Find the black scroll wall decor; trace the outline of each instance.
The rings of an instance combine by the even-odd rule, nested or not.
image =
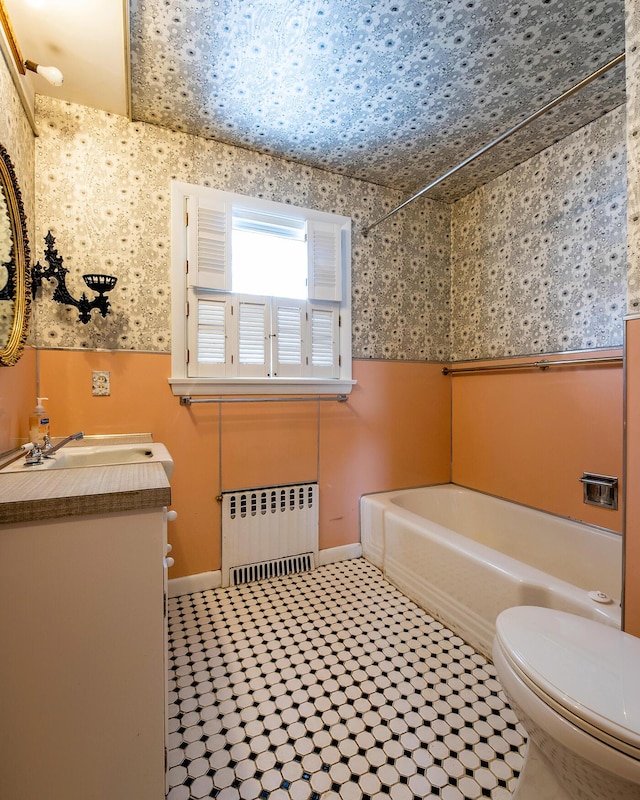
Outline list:
[[[85,324],[90,321],[92,309],[98,309],[103,318],[111,311],[111,305],[106,295],[116,285],[117,277],[101,274],[84,274],[83,278],[88,288],[97,293],[97,296],[90,300],[84,292],[78,300],[71,295],[66,286],[66,276],[69,270],[63,266],[63,259],[55,248],[55,237],[49,231],[45,238],[46,245],[44,258],[48,266],[44,267],[38,262],[32,267],[32,295],[35,300],[37,290],[41,287],[43,279],[55,280],[57,284],[52,295],[53,300],[64,305],[76,307],[79,313],[79,320]]]

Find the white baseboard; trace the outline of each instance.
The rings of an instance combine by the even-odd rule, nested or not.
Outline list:
[[[360,557],[362,556],[362,547],[360,543],[356,543],[320,550],[318,554],[317,566],[320,566]]]
[[[178,597],[177,596],[219,588],[221,585],[221,570],[207,572],[171,579],[168,582],[168,598]]]
[[[168,580],[168,597],[172,598],[182,595],[220,588],[222,576],[221,570],[217,570],[172,579]],[[347,545],[325,549],[319,551],[316,566],[321,566],[363,556],[361,543],[355,543]]]

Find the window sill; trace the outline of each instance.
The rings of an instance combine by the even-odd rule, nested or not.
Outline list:
[[[357,381],[344,379],[290,378],[168,378],[174,396],[231,395],[316,395],[349,394]]]

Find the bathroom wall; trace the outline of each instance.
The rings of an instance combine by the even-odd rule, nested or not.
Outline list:
[[[626,91],[628,112],[626,128],[627,163],[627,228],[628,240],[627,283],[627,313],[631,315],[640,313],[640,111],[638,104],[640,97],[640,0],[625,0],[625,30],[626,44],[625,51]]]
[[[75,296],[86,288],[80,275],[92,269],[118,275],[118,285],[111,296],[114,314],[81,327],[74,320],[75,313],[50,303],[39,303],[38,346],[126,349],[159,352],[170,352],[169,279],[170,237],[170,182],[172,178],[353,217],[352,253],[353,339],[354,357],[408,360],[439,360],[449,358],[449,254],[450,208],[445,204],[427,200],[415,203],[377,234],[364,239],[360,229],[404,199],[400,194],[375,185],[143,123],[130,123],[122,117],[38,96],[35,110],[42,132],[37,142],[37,225],[36,258],[43,259],[44,237],[50,229],[70,274],[67,283]]]
[[[176,461],[172,498],[179,517],[170,530],[176,561],[171,577],[217,569],[220,565],[219,508],[214,497],[225,489],[318,479],[320,488],[320,545],[324,549],[358,541],[358,498],[362,493],[450,480],[450,384],[435,361],[446,360],[449,350],[449,206],[428,200],[414,205],[377,235],[363,239],[359,229],[400,201],[400,195],[380,187],[190,136],[136,123],[112,115],[39,97],[36,111],[42,132],[36,149],[38,258],[43,258],[43,238],[50,229],[70,274],[68,284],[76,297],[82,290],[81,273],[99,270],[119,276],[111,298],[115,313],[82,326],[75,311],[39,298],[37,334],[42,394],[49,397],[52,433],[59,435],[82,429],[87,433],[149,431],[167,444]],[[358,382],[346,404],[320,403],[232,407],[202,406],[185,409],[170,392],[169,186],[171,177],[352,216],[353,220],[353,318],[354,376]],[[91,397],[91,371],[110,370],[112,396]],[[95,352],[100,347],[120,352]]]
[[[624,624],[627,631],[640,637],[640,498],[637,488],[640,484],[640,106],[640,0],[625,0],[626,50],[626,86],[628,105],[627,132],[627,169],[628,191],[627,195],[628,259],[628,301],[626,331],[626,478],[628,488],[626,493],[625,592]]]
[[[4,59],[0,55],[0,142],[9,153],[21,192],[27,223],[29,241],[34,242],[34,137]],[[0,454],[15,448],[26,441],[28,430],[28,415],[34,402],[36,375],[35,352],[28,346],[22,359],[13,367],[0,367]]]
[[[13,451],[28,440],[28,416],[35,404],[36,388],[36,352],[32,347],[27,347],[18,363],[10,367],[0,366],[0,455]]]
[[[623,372],[621,364],[494,372],[452,376],[452,479],[456,483],[531,506],[622,532],[622,502],[616,511],[583,504],[581,477],[585,471],[623,477]],[[622,349],[597,352],[599,357],[622,355]],[[500,360],[500,366],[531,361],[521,358]],[[573,358],[575,354],[560,354],[556,359]],[[492,364],[496,362],[482,361],[478,364]]]
[[[626,227],[625,108],[620,107],[455,203],[452,210],[452,352],[460,367],[491,363],[500,366],[541,359],[601,357],[621,354],[626,283]],[[579,479],[586,470],[622,478],[623,396],[622,364],[541,370],[500,371],[452,376],[452,481],[524,504],[621,531],[623,513],[584,505]]]
[[[625,106],[616,109],[458,201],[452,206],[451,307],[452,360],[498,357],[622,346],[626,288],[626,189]]]
[[[559,513],[593,521],[593,512],[576,500],[577,479],[585,469],[599,470],[590,453],[614,453],[604,458],[619,475],[622,443],[620,369],[564,371],[532,388],[525,373],[516,373],[508,391],[494,378],[444,378],[436,361],[447,361],[450,354],[449,225],[453,236],[452,266],[464,290],[452,289],[460,309],[451,324],[457,358],[478,358],[484,346],[492,357],[538,352],[556,341],[566,351],[576,346],[575,336],[562,340],[569,302],[554,295],[547,314],[539,313],[545,270],[570,258],[579,260],[594,247],[607,278],[599,282],[598,272],[580,272],[570,294],[571,307],[586,317],[595,293],[602,303],[599,323],[575,328],[583,348],[619,344],[624,286],[624,198],[621,142],[622,108],[555,146],[526,164],[450,208],[435,202],[416,203],[365,240],[359,234],[360,226],[383,213],[400,198],[379,187],[57,101],[39,97],[37,111],[43,134],[37,142],[38,242],[50,230],[70,272],[71,291],[82,291],[81,274],[89,269],[114,273],[120,281],[112,296],[114,315],[82,326],[72,312],[45,299],[38,300],[42,393],[48,396],[54,434],[85,428],[87,433],[149,430],[168,444],[176,459],[173,502],[180,515],[171,534],[177,558],[173,576],[210,570],[219,567],[219,510],[214,498],[221,489],[319,478],[321,493],[321,547],[332,547],[357,540],[357,499],[362,492],[450,480],[450,393],[453,389],[454,481]],[[169,179],[173,177],[347,214],[354,218],[354,372],[359,382],[347,405],[313,404],[298,407],[182,408],[169,392]],[[577,461],[559,467],[557,438],[543,435],[551,421],[562,432],[576,416],[576,400],[590,392],[589,446],[578,428],[571,433]],[[498,284],[512,289],[515,265],[535,279],[535,291],[519,286],[516,303],[494,306]],[[544,213],[554,235],[551,243],[542,241],[520,205],[526,187],[534,213]],[[94,399],[90,393],[92,369],[112,371],[112,397]],[[500,332],[516,315],[535,321],[514,338]],[[550,493],[545,469],[551,462],[558,466],[560,489]],[[598,190],[609,198],[592,212],[576,213]],[[532,427],[530,407],[520,406],[522,398],[537,397],[538,422]],[[468,333],[477,322],[481,341],[472,343]],[[568,279],[564,267],[555,273],[559,288]],[[596,523],[619,529],[618,516]],[[546,325],[550,333],[542,340],[535,332]],[[529,442],[548,442],[531,454]],[[587,159],[579,168],[575,156],[579,150]],[[541,247],[546,255],[541,263],[534,260]],[[576,183],[570,177],[577,171],[584,177]],[[599,178],[586,177],[595,165]]]
[[[30,241],[34,238],[34,136],[21,104],[19,96],[16,90],[10,72],[4,60],[0,55],[0,141],[8,152],[12,161],[20,187],[27,221],[28,232]]]
[[[54,434],[83,430],[87,433],[151,432],[167,445],[175,460],[172,488],[173,505],[179,516],[169,529],[176,562],[171,577],[220,568],[220,533],[219,506],[214,499],[220,491],[244,487],[319,480],[320,491],[320,548],[325,549],[359,541],[358,498],[362,493],[448,481],[450,457],[450,384],[436,364],[362,360],[354,362],[354,377],[358,382],[347,403],[319,403],[231,406],[201,405],[183,408],[169,390],[170,356],[129,352],[105,353],[90,351],[41,350],[41,390],[51,398],[48,404]],[[96,369],[111,371],[111,397],[91,397],[91,371]]]

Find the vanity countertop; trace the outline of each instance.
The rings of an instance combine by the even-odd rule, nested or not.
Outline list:
[[[84,467],[30,472],[5,472],[0,474],[0,524],[11,524],[72,516],[81,516],[156,508],[169,505],[171,501],[171,488],[166,474],[161,464],[156,462]],[[110,443],[129,443],[133,441],[151,441],[151,437],[124,437],[110,437]],[[86,444],[91,444],[91,437],[87,438]]]

